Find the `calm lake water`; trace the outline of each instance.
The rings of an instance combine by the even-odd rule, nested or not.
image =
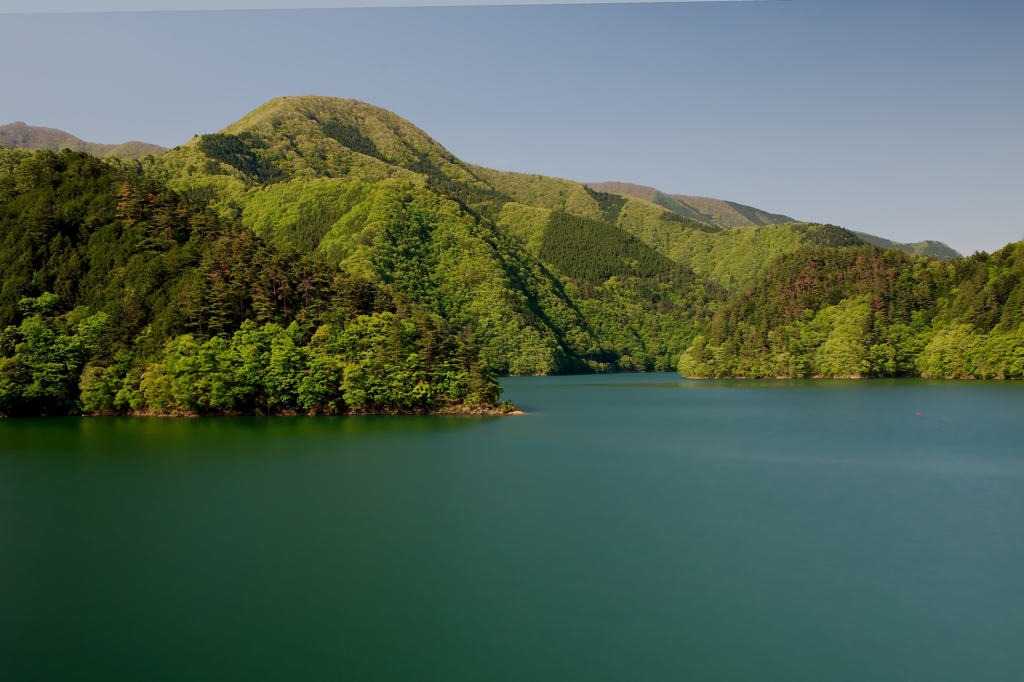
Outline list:
[[[673,375],[509,378],[505,395],[531,414],[498,418],[434,417],[0,420],[0,677],[9,680],[555,680],[1024,681],[1024,383],[898,381],[684,381]]]

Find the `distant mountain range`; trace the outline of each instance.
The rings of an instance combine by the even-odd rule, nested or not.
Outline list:
[[[666,208],[681,216],[706,222],[724,228],[793,223],[798,221],[786,215],[774,214],[754,207],[718,199],[665,193],[653,187],[619,182],[586,183],[593,190],[641,198]],[[900,243],[865,233],[854,231],[856,235],[864,241],[882,248],[895,248],[914,255],[929,256],[940,260],[962,257],[960,253],[942,242],[927,240],[915,243]]]
[[[131,141],[119,144],[105,144],[86,142],[64,131],[53,128],[30,126],[21,121],[0,126],[0,147],[40,150],[59,151],[66,148],[100,157],[121,157],[138,159],[151,154],[155,155],[167,151],[165,147],[137,141]]]
[[[915,243],[904,243],[896,242],[880,237],[861,232],[853,232],[859,237],[866,242],[885,249],[895,248],[914,255],[927,256],[942,260],[963,257],[959,252],[942,242],[927,240]]]
[[[652,187],[618,182],[587,183],[593,190],[638,197],[662,206],[680,215],[712,224],[723,228],[792,223],[799,221],[785,215],[770,213],[750,206],[717,199],[676,194],[666,194]]]

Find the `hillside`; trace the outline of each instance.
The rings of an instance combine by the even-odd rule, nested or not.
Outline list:
[[[762,226],[799,222],[787,216],[769,213],[756,208],[732,202],[715,199],[675,194],[666,194],[652,187],[618,182],[586,183],[591,189],[601,192],[607,192],[640,198],[656,204],[684,217],[705,222],[723,228],[754,226]]]
[[[946,378],[1018,378],[1024,376],[1024,242],[1018,242],[993,253],[942,261],[869,245],[857,248],[805,247],[777,258],[750,285],[734,292],[707,323],[680,360],[679,370],[684,376],[741,378],[915,376]]]
[[[148,175],[140,174],[137,164],[109,162],[78,152],[0,150],[0,415],[115,414],[329,414],[351,412],[494,411],[500,389],[478,359],[476,350],[455,335],[438,315],[376,283],[291,249],[264,241],[243,226],[221,218]]]
[[[102,144],[86,142],[70,134],[58,129],[42,127],[30,126],[21,121],[0,126],[0,147],[34,150],[47,150],[57,152],[65,148],[99,157],[120,157],[138,159],[150,154],[159,154],[167,150],[163,147],[142,142],[134,141],[118,144]]]
[[[695,208],[687,205],[652,187],[620,182],[602,182],[600,183],[586,183],[593,191],[611,193],[631,197],[639,198],[663,207],[683,217],[715,225],[712,215],[706,214]]]
[[[696,221],[686,221],[649,202],[592,192],[579,183],[486,169],[463,163],[422,131],[392,113],[361,102],[317,97],[286,97],[272,101],[217,134],[200,136],[146,166],[188,196],[204,201],[226,219],[237,220],[270,241],[285,243],[378,281],[436,311],[481,348],[481,354],[495,371],[524,374],[600,369],[612,362],[643,368],[671,368],[685,346],[705,289],[688,268],[664,257],[658,246],[644,239],[645,231],[678,232],[718,229]],[[560,256],[575,237],[596,245],[581,261]],[[657,269],[637,268],[631,260],[611,258],[618,245],[630,244],[630,253],[640,260],[664,264]]]
[[[800,224],[761,229],[723,228],[675,212],[642,198],[596,191],[580,183],[536,175],[499,171],[463,163],[422,130],[391,112],[358,101],[310,96],[274,99],[218,133],[199,136],[144,166],[187,196],[207,204],[225,219],[239,221],[262,237],[319,256],[382,283],[428,306],[466,334],[495,372],[517,374],[599,370],[611,363],[644,369],[672,368],[711,304],[729,287],[746,281],[774,256],[804,243],[861,244],[854,235],[838,228]],[[626,244],[636,258],[673,264],[671,270],[636,268],[633,260],[606,258]],[[592,245],[572,258],[561,257],[575,242]]]
[[[653,230],[650,221],[635,225],[628,217],[620,223],[674,260],[689,267],[699,276],[727,289],[744,285],[777,256],[794,250],[805,244],[824,246],[857,246],[865,243],[851,232],[837,226],[798,222],[784,215],[772,214],[744,205],[713,199],[665,194],[654,188],[626,183],[608,182],[587,184],[588,190],[612,193],[626,197],[627,202],[654,204],[678,216],[673,220],[699,227],[689,230]]]
[[[694,375],[782,374],[835,373],[833,365],[777,365],[808,350],[803,346],[775,346],[779,323],[803,324],[822,311],[867,294],[838,284],[858,281],[860,267],[814,265],[811,271],[828,273],[824,295],[789,301],[785,292],[802,291],[808,275],[793,266],[824,252],[889,273],[866,293],[877,294],[901,277],[933,272],[936,261],[869,246],[858,235],[837,226],[794,222],[724,226],[708,221],[727,219],[702,212],[684,216],[671,197],[632,186],[616,186],[642,196],[613,193],[564,179],[489,169],[462,162],[422,130],[393,113],[362,102],[314,96],[275,98],[221,131],[202,135],[160,155],[106,162],[97,187],[73,185],[79,196],[34,229],[23,223],[29,201],[53,202],[71,190],[51,191],[24,181],[25,169],[40,163],[54,169],[86,162],[48,152],[5,151],[0,158],[0,177],[12,188],[0,202],[19,202],[4,235],[10,260],[4,275],[5,324],[23,325],[34,316],[17,301],[54,294],[64,315],[83,305],[93,311],[120,311],[128,290],[148,301],[119,332],[118,338],[142,342],[137,361],[168,367],[166,344],[188,333],[198,349],[233,340],[245,324],[299,326],[292,341],[306,360],[316,357],[317,325],[346,329],[351,313],[376,320],[406,341],[387,346],[423,358],[446,357],[457,384],[444,384],[440,374],[422,375],[425,388],[416,405],[494,404],[484,387],[492,374],[536,374],[681,368]],[[917,304],[898,298],[892,315],[912,321],[918,350],[930,344],[938,307],[964,288],[935,284]],[[167,206],[145,219],[146,234],[113,227],[106,247],[122,254],[120,264],[92,251],[105,243],[90,234],[113,219],[80,206],[113,206],[117,225],[134,225],[132,197],[167,196]],[[137,252],[181,238],[192,247],[171,248],[177,256],[131,286],[119,280]],[[752,321],[747,303],[764,291],[762,308],[779,313],[768,320]],[[389,399],[378,393],[369,405],[411,405],[405,388]],[[116,375],[141,391],[145,367]],[[176,232],[174,216],[191,216],[205,227]],[[38,263],[26,271],[15,254],[31,247]],[[991,296],[1016,296],[1018,282],[1011,277]],[[786,218],[729,203],[759,220]],[[91,299],[105,285],[112,277],[120,294]],[[399,372],[397,356],[385,353],[375,362]],[[344,303],[353,287],[368,294],[357,303]],[[272,409],[243,399],[242,411]],[[112,360],[108,352],[97,373],[105,377]],[[359,403],[355,392],[343,400],[346,410]],[[375,357],[380,337],[361,351]],[[255,274],[247,265],[258,251],[260,264]],[[788,300],[772,309],[776,289]],[[718,210],[694,201],[687,210]],[[351,282],[333,294],[328,282]],[[918,363],[899,372],[925,372]],[[100,274],[84,280],[82,267]],[[62,255],[47,266],[52,248]],[[762,365],[742,364],[755,355]]]
[[[674,194],[670,197],[701,212],[709,217],[714,224],[724,227],[757,226],[797,222],[788,216],[770,213],[753,207],[733,202],[710,198]]]
[[[618,182],[587,183],[594,191],[609,192],[643,199],[663,207],[679,215],[723,228],[756,227],[794,223],[794,219],[784,215],[769,213],[760,209],[732,202],[709,198],[675,194],[666,194],[652,187]],[[914,255],[929,256],[941,260],[963,257],[962,255],[944,243],[930,240],[910,244],[897,242],[865,233],[852,231],[860,241],[886,249],[895,248]],[[755,249],[756,255],[755,260],[768,261],[779,253],[766,253]],[[702,268],[698,264],[695,269],[715,275],[714,269]],[[715,253],[719,261],[729,261],[729,257],[721,258],[721,253]],[[746,280],[742,279],[731,281],[741,283]],[[682,253],[679,258],[687,258]]]
[[[901,243],[861,232],[854,233],[867,243],[886,249],[898,249],[907,253],[922,256],[930,256],[939,260],[943,260],[963,257],[960,253],[941,242],[927,240],[915,243]]]

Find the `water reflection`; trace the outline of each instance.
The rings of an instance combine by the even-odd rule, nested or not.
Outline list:
[[[521,418],[407,417],[0,420],[0,658],[10,679],[182,680],[211,679],[677,680],[932,680],[1010,680],[1023,669],[1024,555],[1024,384],[1015,382],[841,381],[684,381],[673,375],[506,378],[506,396],[531,413]]]
[[[0,452],[104,454],[204,453],[241,454],[257,451],[286,452],[289,441],[301,441],[305,450],[324,442],[371,437],[403,437],[471,431],[498,417],[486,416],[374,416],[302,417],[158,418],[136,417],[79,417],[0,420]]]

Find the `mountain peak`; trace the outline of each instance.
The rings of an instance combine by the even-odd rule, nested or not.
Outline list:
[[[426,133],[405,119],[385,109],[357,100],[321,96],[308,95],[279,97],[269,101],[226,128],[221,132],[235,134],[249,132],[267,140],[277,142],[302,140],[314,144],[328,140],[333,140],[350,149],[393,164],[405,166],[433,157],[435,161],[456,162],[455,157]]]
[[[352,99],[307,95],[278,97],[265,103],[216,134],[197,136],[185,146],[201,150],[208,156],[216,149],[245,156],[252,152],[287,175],[335,176],[348,174],[353,167],[363,167],[366,177],[386,177],[402,169],[462,181],[474,181],[467,167],[426,133],[405,119],[385,109]],[[227,160],[227,156],[214,154],[219,160]]]

